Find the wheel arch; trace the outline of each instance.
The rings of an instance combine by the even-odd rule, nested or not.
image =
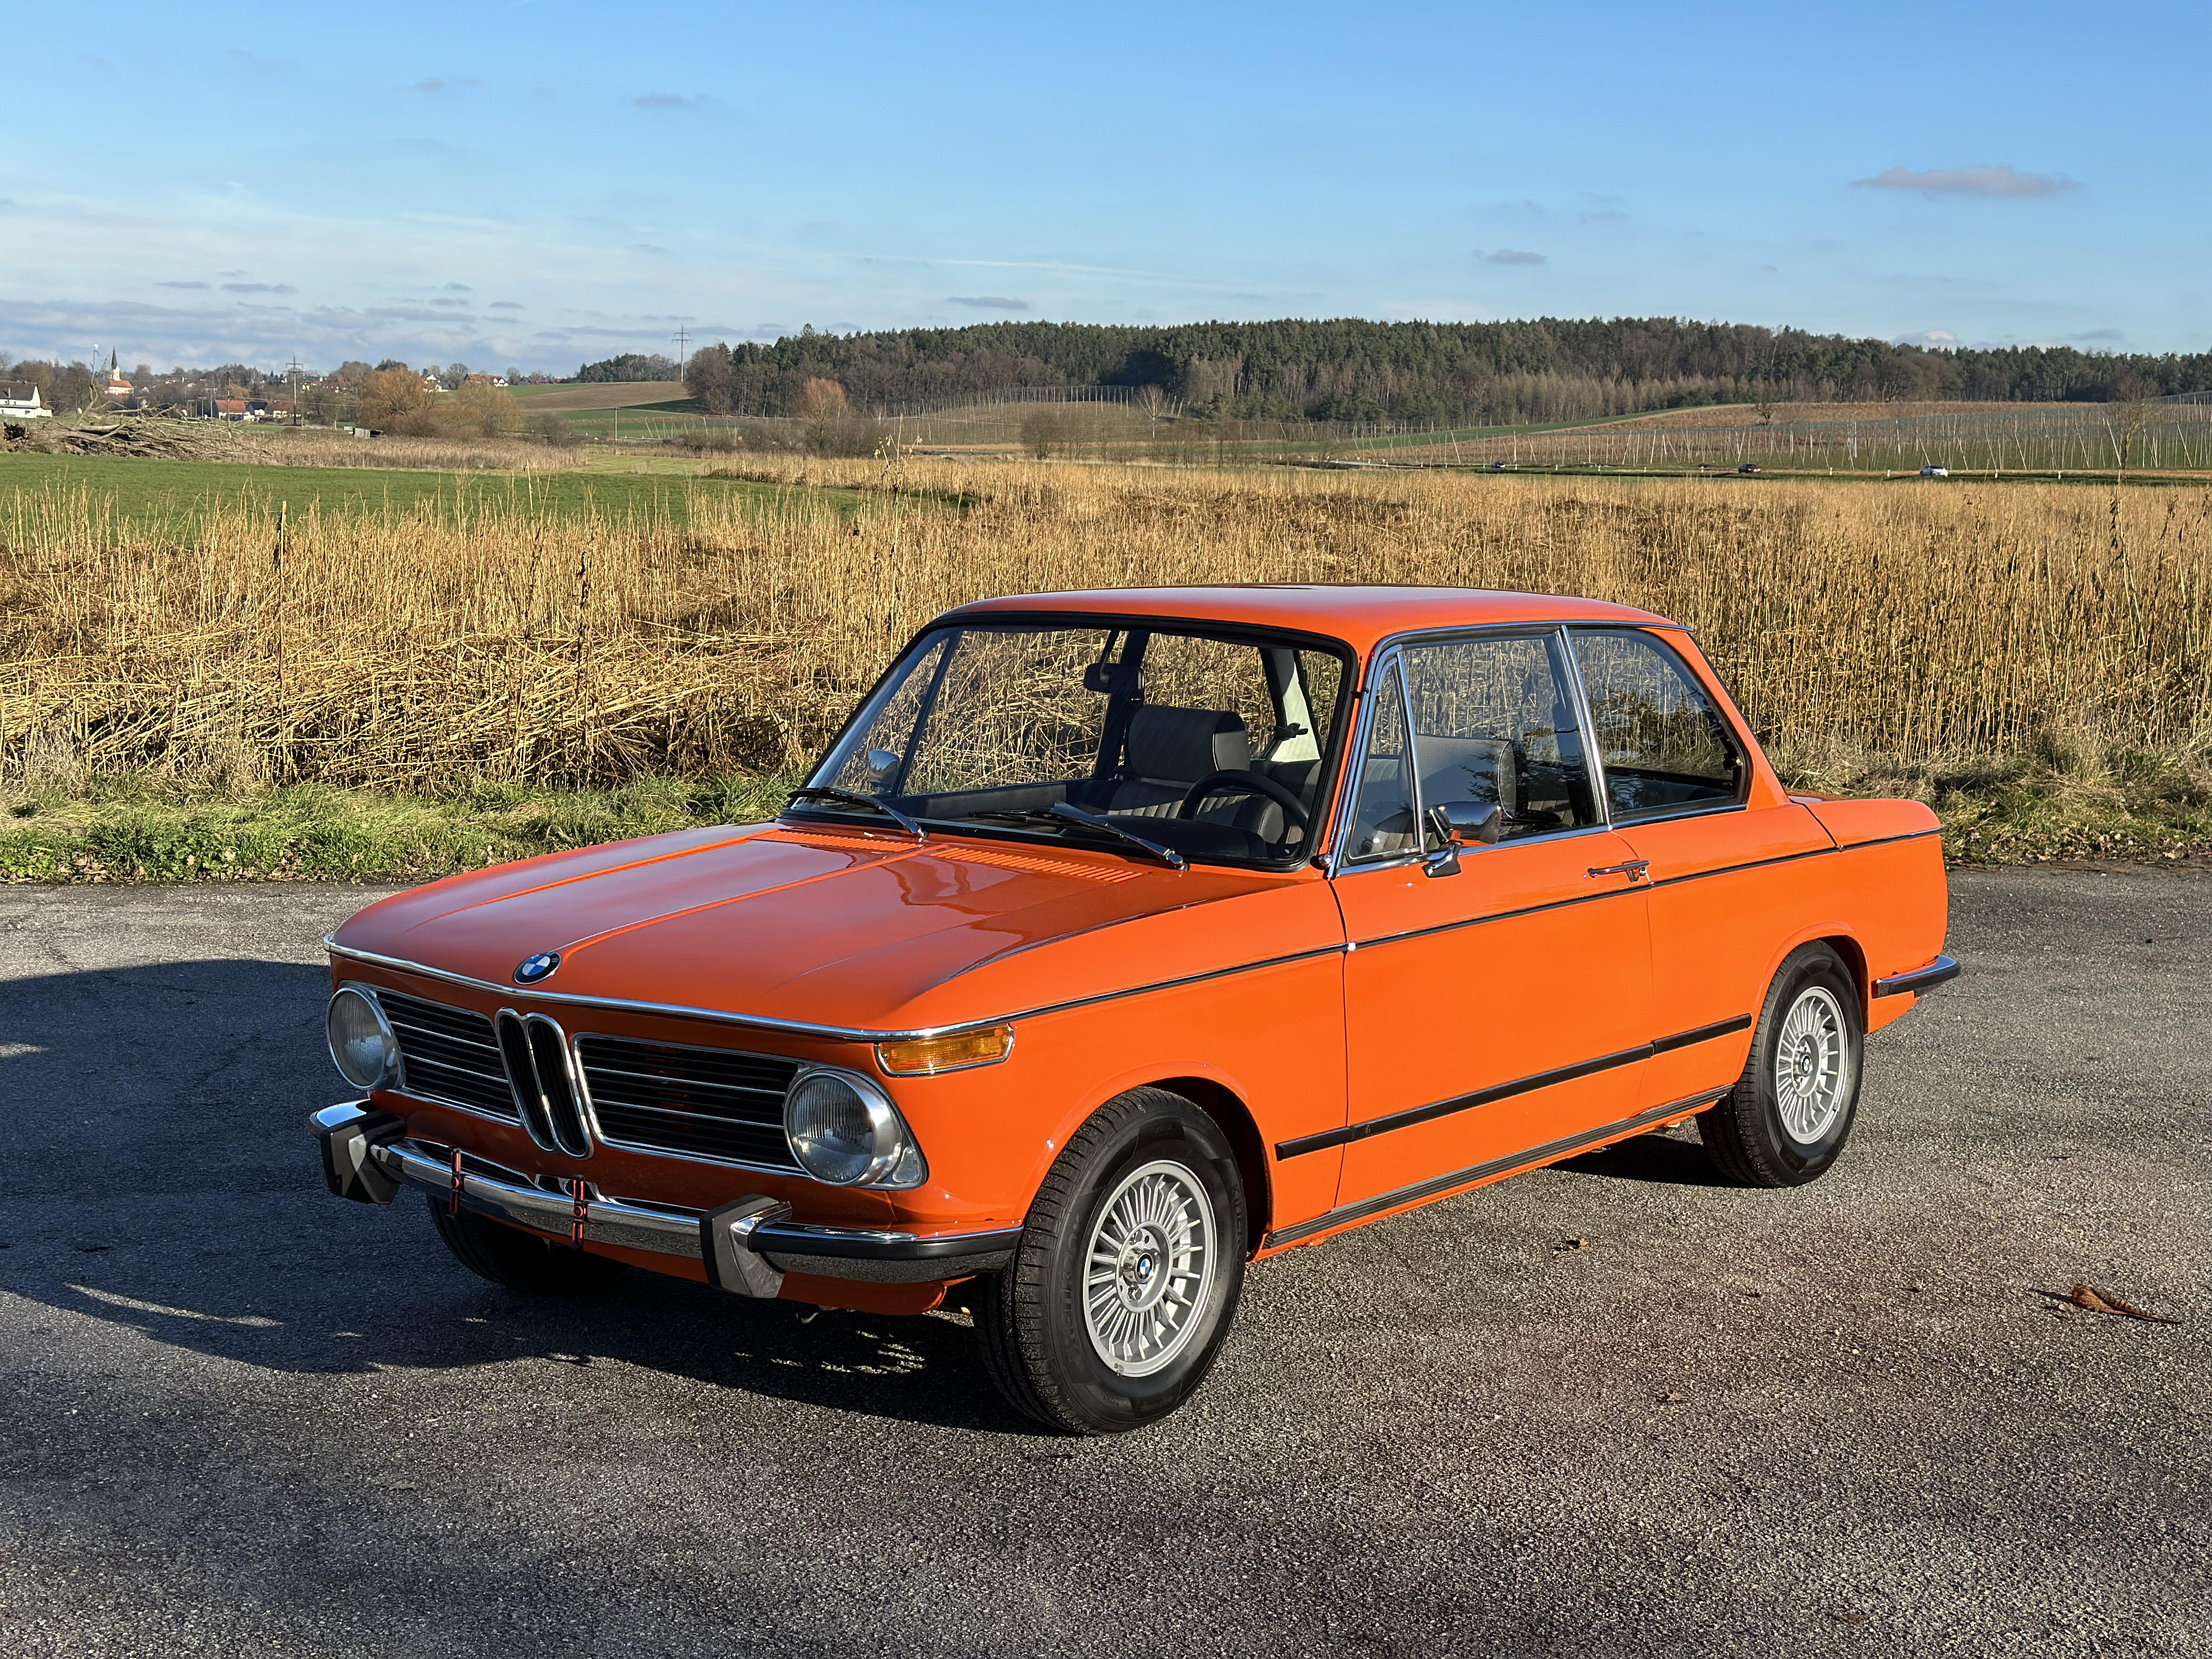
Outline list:
[[[1832,918],[1808,925],[1780,941],[1771,957],[1752,1011],[1755,1017],[1788,960],[1798,951],[1813,945],[1823,945],[1835,952],[1856,984],[1862,1030],[1868,1028],[1873,1006],[1868,959],[1862,943],[1840,920]]]
[[[1872,988],[1868,961],[1860,942],[1849,933],[1835,933],[1807,942],[1824,945],[1834,951],[1851,974],[1858,988],[1861,1028],[1863,1031],[1869,1023],[1872,1003]]]
[[[1265,1141],[1248,1106],[1234,1091],[1218,1081],[1200,1075],[1159,1078],[1147,1085],[1188,1098],[1217,1124],[1232,1146],[1244,1187],[1247,1204],[1247,1255],[1256,1252],[1272,1222],[1272,1189]]]

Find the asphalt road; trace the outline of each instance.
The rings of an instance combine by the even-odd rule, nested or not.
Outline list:
[[[1753,1194],[1711,1184],[1694,1145],[1653,1136],[1256,1268],[1225,1357],[1194,1407],[1144,1434],[1080,1443],[1025,1432],[997,1406],[958,1319],[816,1318],[643,1276],[586,1305],[511,1300],[449,1261],[415,1201],[374,1211],[324,1195],[302,1117],[343,1092],[321,1050],[319,934],[369,896],[353,889],[0,891],[0,1654],[778,1655],[1868,1654],[2202,1655],[2212,1650],[2209,1099],[2212,1066],[2212,879],[2201,871],[1960,872],[1952,945],[1970,973],[1872,1043],[1861,1127],[1844,1164],[1802,1192]],[[2082,1280],[2186,1322],[2159,1325],[2073,1310],[2053,1298]]]

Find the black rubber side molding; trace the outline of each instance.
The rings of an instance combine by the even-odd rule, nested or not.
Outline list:
[[[1657,1039],[1639,1047],[1495,1085],[1487,1089],[1276,1144],[1277,1159],[1283,1160],[1431,1121],[1577,1079],[1748,1030],[1754,1021],[1747,1014]]]

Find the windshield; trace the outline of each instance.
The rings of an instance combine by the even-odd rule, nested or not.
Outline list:
[[[1029,623],[962,625],[932,630],[916,641],[809,780],[810,787],[872,798],[921,823],[1049,836],[1142,854],[1129,836],[1202,861],[1273,865],[1303,856],[1316,838],[1323,773],[1346,679],[1346,658],[1313,643],[1194,625]],[[809,815],[872,817],[862,805],[817,797],[798,804]]]

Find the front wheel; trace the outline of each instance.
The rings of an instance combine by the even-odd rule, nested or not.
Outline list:
[[[1076,1434],[1103,1434],[1135,1429],[1171,1413],[1199,1388],[1221,1348],[1242,1288],[1247,1224],[1244,1193],[1232,1149],[1214,1121],[1187,1100],[1161,1089],[1139,1088],[1109,1101],[1073,1136],[1039,1188],[1013,1262],[983,1283],[975,1316],[988,1370],[1007,1401],[1039,1423]]]
[[[1801,1186],[1823,1175],[1838,1158],[1854,1123],[1861,1077],[1864,1030],[1857,981],[1832,948],[1812,944],[1786,957],[1765,998],[1744,1073],[1729,1095],[1696,1120],[1710,1158],[1719,1172],[1741,1185],[1771,1188]]]

